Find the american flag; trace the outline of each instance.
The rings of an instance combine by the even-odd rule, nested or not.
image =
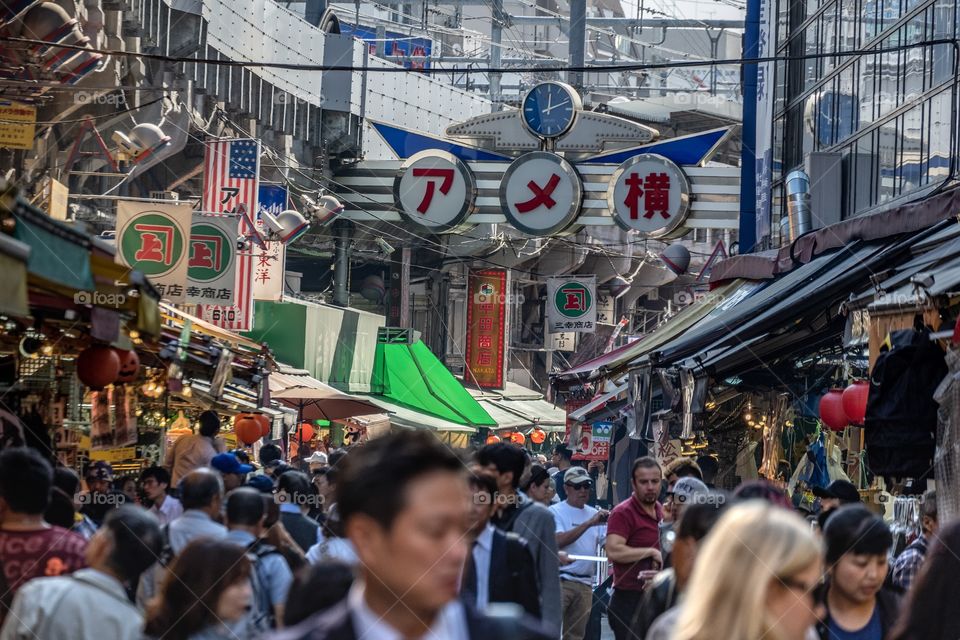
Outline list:
[[[207,142],[205,147],[203,211],[217,213],[226,212],[243,214],[240,223],[241,234],[247,235],[253,231],[247,221],[252,220],[258,210],[258,202],[260,142],[254,139],[230,139]],[[254,260],[252,253],[239,254],[237,262],[236,304],[230,308],[203,304],[200,317],[226,329],[236,331],[248,331],[252,329],[253,306],[252,295]]]

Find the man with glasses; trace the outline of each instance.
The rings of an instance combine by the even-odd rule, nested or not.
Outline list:
[[[168,524],[182,515],[183,511],[182,505],[178,499],[168,494],[169,485],[171,480],[169,472],[164,467],[154,466],[146,469],[141,473],[140,482],[143,492],[151,504],[149,509],[157,518],[161,526]]]
[[[587,505],[593,483],[589,473],[583,467],[570,467],[563,474],[563,483],[567,500],[549,507],[556,521],[556,534],[557,546],[561,552],[574,556],[596,556],[606,534],[604,527],[609,512],[596,509]],[[592,586],[597,564],[589,560],[576,560],[560,567],[560,575],[562,595],[562,640],[583,640],[592,605]]]

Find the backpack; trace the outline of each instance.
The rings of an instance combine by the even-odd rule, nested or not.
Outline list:
[[[275,611],[271,602],[267,578],[264,572],[262,560],[273,553],[283,559],[283,556],[277,548],[260,540],[256,540],[247,548],[252,567],[251,578],[253,597],[249,620],[249,629],[258,632],[264,632],[276,628],[276,622]]]

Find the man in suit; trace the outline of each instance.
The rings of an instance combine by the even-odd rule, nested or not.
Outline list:
[[[467,558],[470,494],[461,461],[429,431],[392,433],[356,448],[341,462],[336,501],[345,530],[360,559],[359,574],[347,597],[335,606],[275,635],[275,640],[487,640],[545,640],[549,637],[519,618],[489,617],[463,605],[458,596],[464,565]]]
[[[489,605],[500,603],[512,603],[522,607],[527,614],[539,619],[541,613],[539,587],[533,557],[525,540],[516,534],[500,531],[489,522],[496,508],[497,482],[488,474],[480,473],[467,477],[472,493],[470,538],[472,553],[468,556],[461,585],[461,598],[479,611],[485,611]]]

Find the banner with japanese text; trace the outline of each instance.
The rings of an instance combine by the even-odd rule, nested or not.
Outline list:
[[[466,369],[464,378],[466,382],[482,388],[504,388],[504,359],[506,327],[506,303],[508,299],[507,282],[507,271],[502,269],[489,269],[470,272],[468,279],[467,300]]]
[[[547,297],[546,301],[548,333],[573,332],[583,332],[592,333],[596,330],[597,316],[596,276],[577,276],[569,277],[547,277]]]
[[[281,301],[284,289],[285,244],[278,241],[267,242],[260,246],[254,246],[253,300]],[[266,235],[262,216],[264,212],[276,216],[288,208],[288,195],[286,187],[279,185],[259,185],[259,205],[256,222],[260,235]]]
[[[139,271],[146,276],[165,300],[176,303],[186,302],[186,292],[188,276],[188,248],[193,211],[190,203],[155,203],[120,200],[117,204],[116,253],[117,262]]]
[[[191,230],[188,269],[187,301],[191,303],[229,305],[233,304],[235,299],[237,242],[239,231],[239,217],[234,214],[210,214],[194,211]]]

